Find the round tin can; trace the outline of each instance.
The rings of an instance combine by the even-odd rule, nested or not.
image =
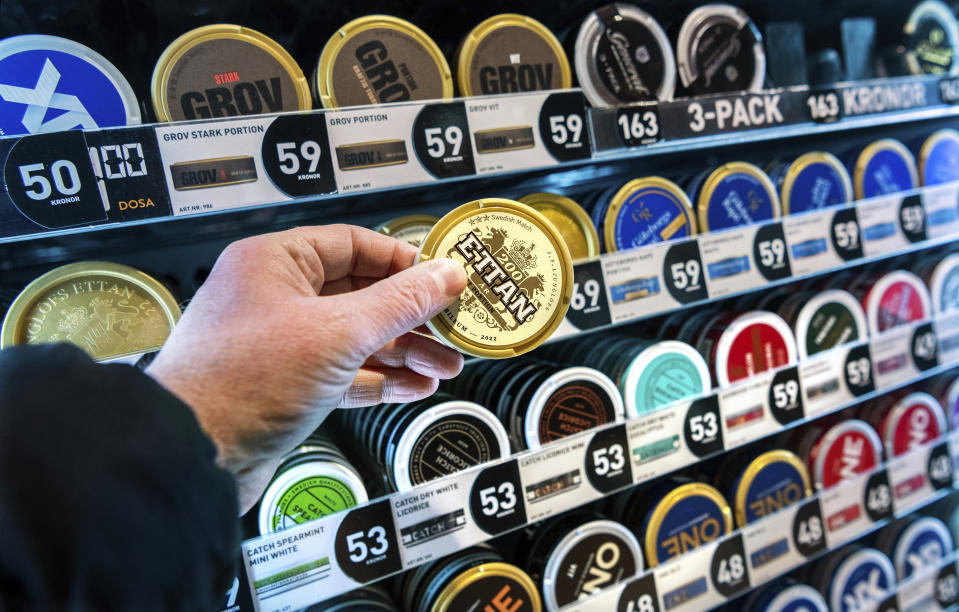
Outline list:
[[[959,376],[954,372],[949,372],[936,377],[930,382],[927,388],[930,394],[937,398],[941,406],[946,417],[947,426],[950,431],[959,428]]]
[[[9,307],[0,328],[0,348],[23,344],[70,342],[80,347],[96,360],[111,360],[157,350],[163,345],[181,315],[175,297],[157,280],[133,268],[120,264],[104,262],[80,262],[59,267],[40,276],[25,287]]]
[[[766,174],[755,165],[745,162],[730,162],[714,170],[707,175],[703,174],[693,180],[688,189],[696,205],[699,230],[704,233],[710,231],[750,224],[761,221],[779,218],[781,213],[780,204],[775,186]]]
[[[762,517],[799,502],[813,493],[806,467],[798,456],[788,450],[769,450],[753,458],[743,453],[722,465],[719,471],[717,485],[731,503],[737,527],[742,527]]]
[[[883,274],[865,275],[854,281],[852,293],[859,297],[865,312],[870,335],[876,335],[893,328],[929,318],[932,313],[931,297],[925,283],[916,275],[907,271],[899,270]]]
[[[541,527],[529,539],[529,572],[535,582],[541,585],[546,610],[555,610],[629,578],[642,571],[643,565],[640,545],[633,533],[623,525],[595,514],[579,512],[559,517]]]
[[[692,95],[699,95],[744,90],[761,91],[765,78],[766,62],[760,31],[743,11],[729,4],[707,4],[694,9],[685,19],[678,35],[676,56],[681,83]]]
[[[942,75],[946,74],[953,75],[959,73],[959,63],[955,59],[956,48],[959,43],[959,24],[952,10],[945,4],[937,0],[926,0],[915,6],[903,28],[905,52],[905,64],[912,75],[935,74]]]
[[[454,93],[449,65],[436,43],[422,30],[408,21],[387,15],[370,15],[352,20],[339,29],[324,46],[311,82],[314,95],[325,108],[331,108],[419,100],[449,99]]]
[[[812,582],[826,598],[832,612],[851,612],[867,609],[883,600],[896,583],[895,571],[889,559],[878,550],[851,545],[834,553],[816,564],[811,574]]]
[[[374,585],[367,585],[341,595],[310,606],[302,612],[398,612],[398,608],[386,592]]]
[[[310,92],[301,69],[289,53],[272,39],[253,29],[227,24],[214,24],[190,30],[173,41],[162,53],[154,69],[151,84],[151,96],[155,114],[160,121],[174,121],[303,110],[311,109]]]
[[[797,360],[796,342],[790,327],[781,317],[773,313],[762,311],[754,311],[745,313],[721,313],[707,324],[695,347],[711,366],[716,387],[725,387],[761,372],[795,364]]]
[[[925,569],[937,568],[943,559],[953,551],[953,540],[948,528],[941,520],[929,516],[920,518],[910,517],[897,520],[886,526],[877,537],[876,546],[892,560],[898,579],[902,581]]]
[[[921,186],[930,186],[959,180],[959,132],[952,129],[940,129],[929,136],[921,145],[918,156],[918,171]]]
[[[521,197],[518,201],[529,206],[547,218],[563,236],[573,261],[595,257],[600,253],[598,234],[590,218],[579,204],[570,198],[557,194],[540,192],[531,194]]]
[[[474,356],[492,358],[512,357],[531,350],[546,340],[563,321],[571,299],[573,272],[569,251],[562,236],[545,217],[527,205],[510,200],[492,198],[470,202],[458,207],[439,220],[424,240],[419,253],[419,261],[447,257],[462,263],[467,272],[467,286],[460,298],[426,324],[441,341],[452,347]]]
[[[929,259],[921,261],[916,272],[925,282],[929,291],[933,311],[938,314],[942,314],[959,310],[959,253],[954,253],[943,257],[939,254],[933,255]]]
[[[954,547],[959,540],[959,492],[953,491],[926,509],[924,514],[938,518],[946,525],[949,530]]]
[[[264,493],[260,503],[259,516],[259,535],[265,535],[364,503],[369,500],[361,476],[345,460],[330,453],[320,446],[303,445],[287,454]]]
[[[914,189],[918,184],[918,175],[915,161],[911,152],[900,141],[888,138],[875,141],[864,148],[855,159],[853,166],[853,181],[855,198],[859,200]]]
[[[800,360],[823,351],[842,345],[868,339],[868,328],[865,314],[857,298],[846,291],[834,289],[816,293],[791,291],[776,310],[792,327],[794,331]]]
[[[573,81],[568,60],[562,46],[553,33],[540,22],[528,16],[508,13],[491,17],[478,24],[465,38],[460,45],[454,62],[457,68],[457,85],[460,93],[463,97],[570,88]]]
[[[882,456],[882,444],[875,430],[866,422],[855,419],[847,419],[830,426],[823,424],[816,424],[798,433],[792,440],[796,443],[789,445],[796,450],[797,455],[806,459],[808,469],[815,489],[829,488],[856,474],[867,472],[879,464]]]
[[[423,240],[440,218],[429,215],[416,214],[397,218],[383,223],[374,229],[378,232],[393,237],[417,247],[421,245]]]
[[[796,214],[851,202],[853,195],[852,185],[848,172],[842,163],[833,155],[825,152],[813,151],[800,156],[793,161],[772,166],[769,171],[770,178],[778,186],[783,215]]]
[[[602,206],[602,226],[603,242],[608,253],[638,247],[663,241],[688,237],[696,234],[696,223],[689,199],[681,188],[671,181],[660,177],[653,176],[631,180],[614,192],[608,200],[602,199],[596,206]]]
[[[946,432],[946,420],[941,406],[936,398],[924,392],[914,392],[907,395],[887,397],[887,401],[877,404],[864,404],[860,411],[861,417],[872,425],[879,434],[887,459],[901,455],[918,446],[935,439]]]
[[[0,137],[51,132],[80,128],[89,130],[108,127],[139,124],[141,120],[139,105],[133,89],[115,66],[98,53],[80,43],[54,36],[34,34],[10,37],[0,40],[0,74],[4,75],[0,93]]]
[[[508,456],[510,452],[508,435],[503,426],[489,410],[475,403],[436,395],[429,402],[421,404],[394,423],[385,449],[383,465],[388,468],[390,481],[398,492],[403,492],[427,481]]]
[[[669,40],[657,21],[646,12],[631,4],[613,3],[596,9],[585,18],[577,34],[574,47],[574,66],[577,78],[588,101],[595,107],[615,106],[638,101],[653,100],[668,101],[672,99],[675,86],[676,70],[675,60]]]
[[[791,579],[787,578],[775,582],[756,591],[747,599],[745,608],[747,612],[829,612],[828,606],[822,595],[814,588]]]
[[[683,342],[671,340],[666,340],[646,345],[641,345],[638,351],[627,351],[615,371],[619,387],[623,395],[627,414],[632,418],[683,399],[696,397],[708,392],[712,387],[709,368],[702,356],[694,348]]]

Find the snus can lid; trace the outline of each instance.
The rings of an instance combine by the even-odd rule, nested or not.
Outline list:
[[[632,180],[624,185],[614,194],[604,215],[603,224],[604,243],[608,252],[623,250],[663,241],[687,237],[696,234],[696,225],[690,202],[684,191],[673,182],[656,176]]]
[[[864,548],[852,552],[839,563],[835,571],[824,579],[832,581],[829,588],[829,602],[831,610],[847,610],[860,609],[882,600],[896,581],[893,565],[885,555],[874,549]],[[856,601],[855,607],[851,607],[846,604],[847,600]]]
[[[876,335],[893,328],[928,318],[932,312],[929,292],[924,282],[916,275],[907,271],[898,270],[886,274],[879,278],[868,292],[865,301],[865,310],[871,336]]]
[[[952,129],[940,129],[929,136],[922,145],[919,154],[919,169],[920,185],[929,186],[959,180],[959,132]],[[959,61],[955,65],[959,68]]]
[[[729,4],[707,4],[692,11],[683,22],[677,40],[677,63],[681,82],[690,92],[696,95],[729,91],[761,90],[765,78],[766,62],[761,35],[755,25],[743,11]]]
[[[398,492],[406,491],[423,482],[510,455],[509,437],[503,425],[489,410],[475,403],[461,400],[453,400],[440,403],[418,414],[401,434],[394,454],[391,468]],[[457,443],[451,443],[450,439],[455,437]],[[455,452],[467,448],[469,452]]]
[[[809,298],[804,303],[796,316],[795,325],[796,340],[800,359],[805,359],[811,355],[845,344],[863,340],[868,337],[868,328],[865,314],[858,300],[849,292],[837,289],[824,291]]]
[[[499,562],[490,562],[470,568],[453,579],[437,596],[431,612],[458,612],[462,610],[478,610],[498,599],[501,592],[506,588],[516,609],[522,608],[526,612],[542,612],[542,601],[535,584],[527,574],[517,567],[510,564]]]
[[[800,458],[790,451],[782,450],[774,450],[763,453],[749,463],[738,482],[733,494],[733,507],[737,524],[741,527],[781,508],[797,503],[812,493],[809,477],[806,468]]]
[[[406,20],[384,15],[370,15],[351,21],[338,30],[325,45],[319,58],[313,81],[316,96],[324,108],[331,108],[405,101],[410,100],[447,99],[453,96],[452,76],[444,55],[434,41],[422,30]],[[404,65],[409,72],[408,78],[385,83],[377,90],[373,84],[383,79],[372,78],[366,71],[382,67],[385,61],[391,61],[395,66]]]
[[[952,254],[942,259],[935,267],[930,278],[929,285],[933,307],[936,313],[942,314],[959,310],[959,254]]]
[[[899,140],[889,139],[882,139],[873,142],[864,148],[857,158],[854,169],[854,192],[857,200],[895,193],[912,189],[918,184],[918,173],[912,153]]]
[[[790,164],[785,172],[781,189],[782,212],[784,215],[800,213],[850,202],[853,196],[852,183],[845,167],[835,156],[825,152],[814,151],[802,155]]]
[[[927,393],[916,392],[908,395],[896,402],[884,419],[881,434],[886,457],[891,458],[905,453],[915,447],[935,439],[946,431],[945,415],[938,401]]]
[[[605,424],[620,421],[625,417],[623,403],[619,390],[610,378],[598,370],[587,367],[569,367],[552,374],[541,383],[531,397],[524,420],[524,433],[527,448],[534,449],[554,440]]]
[[[454,348],[478,357],[495,358],[513,357],[531,350],[546,340],[563,321],[571,299],[573,270],[569,251],[561,234],[545,217],[527,205],[510,200],[490,198],[462,205],[443,217],[429,233],[420,249],[419,261],[445,257],[462,263],[467,273],[467,286],[460,298],[426,324],[437,337]]]
[[[659,407],[687,398],[693,398],[709,391],[711,387],[711,377],[708,365],[700,353],[686,343],[672,340],[658,342],[642,350],[628,365],[623,375],[622,388],[627,414],[632,418],[646,413]]]
[[[812,478],[817,489],[832,487],[850,475],[866,472],[880,463],[882,448],[879,437],[873,428],[862,420],[850,419],[833,426],[821,437],[817,445],[812,462]]]
[[[364,503],[369,499],[361,477],[351,468],[339,462],[327,460],[318,460],[299,463],[286,470],[281,470],[274,478],[264,493],[259,510],[259,528],[261,536],[281,530]]]
[[[822,595],[813,587],[803,584],[792,584],[784,587],[779,583],[775,583],[761,591],[748,607],[748,612],[829,612],[827,604]]]
[[[704,232],[750,224],[760,221],[779,218],[781,213],[780,203],[775,186],[766,174],[755,165],[745,162],[732,162],[721,166],[708,175],[698,192],[697,207],[699,231]]]
[[[956,48],[959,43],[959,25],[953,12],[947,5],[937,0],[925,0],[914,8],[903,28],[906,39],[906,65],[910,73],[915,75],[930,74],[948,74],[953,75],[959,73],[959,62],[955,60]]]
[[[568,88],[572,85],[571,68],[561,44],[552,32],[540,22],[528,16],[509,13],[490,17],[479,24],[465,37],[456,56],[457,82],[461,96],[471,96]]]
[[[773,313],[761,311],[753,311],[736,316],[720,334],[715,350],[716,359],[715,368],[718,386],[723,387],[761,372],[793,364],[797,362],[797,353],[796,342],[791,328],[781,317]]]
[[[139,124],[141,117],[137,99],[130,85],[116,67],[100,54],[79,43],[60,37],[34,34],[9,37],[0,41],[0,136],[45,133],[79,128],[90,129]]]
[[[687,483],[675,488],[665,495],[650,513],[645,526],[645,546],[646,558],[650,567],[654,567],[671,558],[687,551],[686,540],[680,536],[691,528],[695,528],[699,537],[693,538],[703,544],[717,539],[733,529],[732,513],[729,506],[722,494],[712,486],[702,483]]]
[[[610,520],[595,520],[583,524],[567,533],[554,547],[546,563],[543,573],[543,590],[546,608],[554,610],[578,600],[583,596],[629,578],[643,570],[642,554],[639,542],[631,531],[620,523]],[[584,586],[600,574],[609,578],[600,584]]]
[[[594,224],[583,208],[575,201],[567,197],[556,194],[543,192],[531,194],[521,197],[518,201],[529,206],[547,218],[562,235],[565,240],[573,261],[599,256],[599,238]]]
[[[397,218],[383,223],[375,228],[377,232],[390,236],[408,243],[418,248],[426,236],[439,219],[430,215],[417,214]]]
[[[154,69],[151,84],[151,95],[155,114],[160,121],[175,121],[236,115],[249,115],[311,109],[310,90],[300,67],[285,49],[269,37],[255,30],[231,24],[214,24],[190,30],[173,41],[162,53]],[[207,92],[211,88],[216,88],[215,96]]]
[[[894,567],[899,580],[905,580],[922,569],[940,565],[938,562],[953,551],[953,543],[951,535],[945,524],[937,518],[929,517],[923,517],[908,523],[900,532],[893,547],[892,555]]]
[[[587,16],[580,27],[574,45],[574,66],[578,80],[588,101],[595,107],[613,106],[647,100],[669,101],[673,97],[676,75],[675,61],[670,43],[664,31],[652,16],[635,6],[622,3],[615,3],[601,7]]]

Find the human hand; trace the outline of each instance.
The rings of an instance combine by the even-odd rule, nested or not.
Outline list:
[[[456,299],[466,286],[466,275],[461,265],[443,258],[413,266],[417,249],[401,241],[359,227],[336,225],[302,228],[245,239],[227,246],[147,372],[192,407],[201,425],[217,446],[219,464],[236,476],[242,514],[255,503],[277,467],[281,456],[303,441],[336,407],[351,408],[387,402],[410,402],[435,392],[439,379],[455,376],[462,367],[462,355],[431,338],[412,332]]]

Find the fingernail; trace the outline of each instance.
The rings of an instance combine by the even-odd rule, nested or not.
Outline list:
[[[464,290],[466,279],[466,274],[462,265],[454,260],[447,258],[439,258],[421,264],[428,267],[428,271],[434,278],[445,295],[450,296],[458,295]]]

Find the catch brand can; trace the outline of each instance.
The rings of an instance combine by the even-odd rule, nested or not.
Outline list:
[[[814,424],[793,436],[791,447],[795,449],[798,456],[805,458],[813,484],[817,490],[834,486],[843,480],[868,471],[878,465],[882,457],[882,444],[875,430],[866,422],[855,419],[847,419],[830,426],[823,424]]]
[[[761,372],[795,364],[797,360],[796,342],[789,325],[778,315],[763,310],[744,313],[724,313],[717,315],[707,323],[696,344],[696,348],[711,366],[716,387],[725,387]]]
[[[859,298],[865,312],[870,335],[877,335],[890,329],[929,318],[932,313],[931,297],[925,284],[918,276],[911,272],[899,270],[882,274],[865,274],[854,281],[851,292]]]
[[[793,288],[782,294],[783,299],[775,307],[776,312],[788,322],[794,331],[800,360],[823,351],[842,345],[867,339],[869,334],[865,313],[856,297],[845,291],[836,289],[819,292],[796,292]]]
[[[826,152],[814,151],[802,155],[791,162],[774,165],[769,171],[770,178],[778,186],[783,215],[796,214],[838,205],[850,202],[853,197],[852,184],[847,170],[836,157]]]
[[[730,162],[710,172],[701,174],[692,180],[687,189],[696,205],[698,228],[702,233],[733,227],[779,218],[781,213],[780,203],[776,188],[765,172],[753,164],[745,162]]]
[[[690,94],[701,95],[745,90],[758,91],[762,89],[765,77],[766,59],[759,30],[742,9],[728,4],[707,4],[693,10],[686,18],[681,26],[676,45],[676,56],[681,83]]]

